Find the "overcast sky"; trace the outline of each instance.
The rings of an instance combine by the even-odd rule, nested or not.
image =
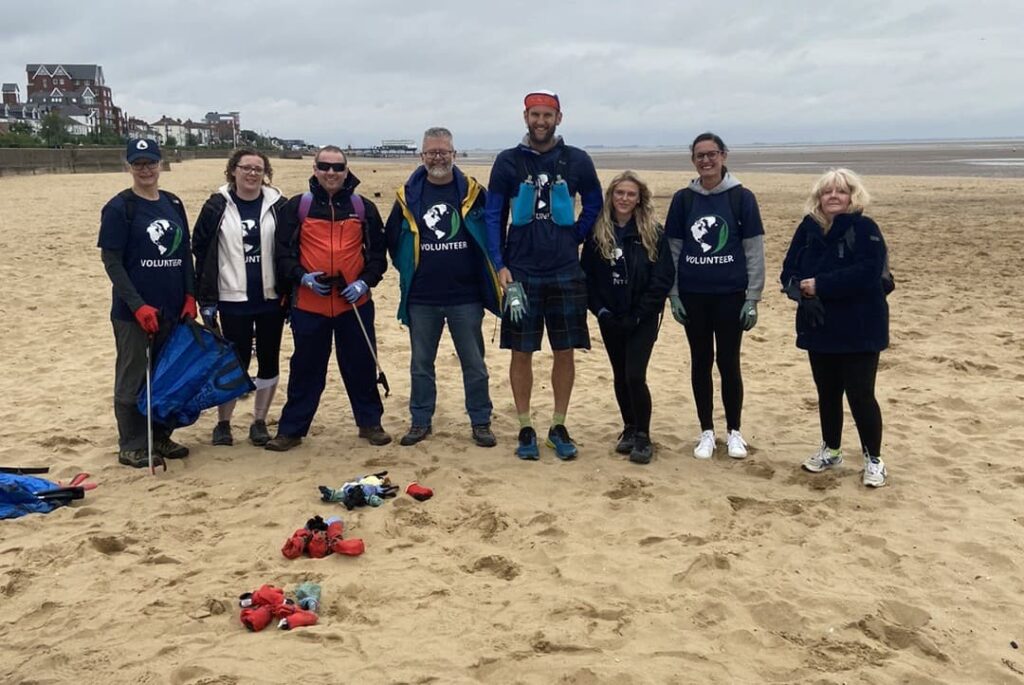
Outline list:
[[[560,133],[577,145],[681,145],[706,128],[719,132],[731,143],[1024,136],[1024,0],[926,1],[922,0],[800,1],[742,0],[719,2],[624,0],[493,2],[386,0],[300,0],[296,1],[170,0],[156,3],[67,0],[5,2],[0,21],[0,81],[19,83],[24,97],[27,63],[100,63],[116,102],[126,113],[152,121],[163,115],[197,119],[210,110],[240,110],[243,128],[322,144],[371,145],[385,138],[419,138],[424,128],[439,124],[453,129],[460,149],[509,147],[522,135],[522,95],[544,87],[560,93],[564,115]]]

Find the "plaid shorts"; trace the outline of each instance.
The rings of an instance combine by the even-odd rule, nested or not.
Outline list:
[[[547,328],[551,350],[580,349],[590,349],[590,339],[587,321],[587,295],[585,278],[582,271],[547,277],[519,276],[516,280],[523,285],[529,308],[520,321],[514,325],[509,320],[507,311],[503,314],[501,330],[501,348],[525,352],[540,351],[544,328]]]

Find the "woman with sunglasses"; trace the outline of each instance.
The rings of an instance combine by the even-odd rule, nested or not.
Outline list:
[[[648,464],[654,455],[650,436],[651,398],[646,379],[647,368],[658,333],[666,296],[674,281],[675,273],[671,254],[662,227],[655,220],[650,188],[633,171],[624,171],[613,179],[606,192],[603,207],[591,236],[584,245],[581,264],[586,274],[589,309],[597,316],[604,344],[612,366],[615,393],[624,425],[615,452],[629,455],[630,462]]]
[[[716,362],[722,381],[721,393],[727,424],[727,453],[731,458],[741,459],[747,457],[747,445],[740,431],[743,399],[740,353],[743,332],[752,329],[757,321],[757,304],[761,297],[765,276],[763,228],[755,196],[730,174],[725,165],[729,150],[717,134],[708,132],[697,135],[690,148],[692,161],[699,176],[686,187],[677,191],[672,200],[666,221],[666,231],[676,264],[677,277],[669,296],[673,316],[685,329],[691,352],[691,381],[701,432],[693,454],[697,459],[711,459],[715,449],[712,367]]]
[[[258,367],[252,423],[249,430],[249,442],[260,447],[271,439],[266,426],[266,417],[278,383],[280,350],[285,312],[275,278],[274,241],[278,213],[286,201],[279,190],[271,185],[273,172],[269,159],[264,153],[248,148],[239,148],[232,153],[225,170],[226,182],[204,204],[193,231],[193,249],[196,260],[197,297],[201,314],[207,325],[221,330],[224,336],[234,344],[243,368],[248,370],[252,357],[254,333]],[[232,445],[231,419],[236,402],[232,401],[218,407],[218,422],[212,433],[212,445]]]

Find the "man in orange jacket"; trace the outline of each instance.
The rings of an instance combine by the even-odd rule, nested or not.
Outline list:
[[[324,389],[333,339],[337,361],[361,437],[376,445],[390,444],[392,438],[381,426],[383,406],[376,384],[376,371],[370,345],[375,349],[374,306],[369,290],[379,283],[387,266],[383,223],[375,204],[355,193],[359,180],[349,171],[344,151],[333,145],[321,148],[315,159],[309,193],[294,196],[282,210],[277,227],[275,260],[278,282],[292,286],[291,324],[295,350],[291,358],[286,404],[283,408],[276,436],[265,445],[271,451],[286,451],[300,444],[310,427]],[[366,328],[365,338],[359,319]]]

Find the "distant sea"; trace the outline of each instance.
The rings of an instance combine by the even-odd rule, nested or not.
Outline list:
[[[732,172],[749,171],[783,173],[818,174],[832,167],[846,167],[866,175],[951,176],[1006,178],[1024,178],[1024,138],[1010,139],[850,142],[815,144],[737,145],[730,150],[727,165]],[[585,147],[600,169],[678,170],[688,175],[694,171],[688,149],[681,147],[597,147]],[[497,150],[471,150],[464,162],[486,164],[494,159]]]

